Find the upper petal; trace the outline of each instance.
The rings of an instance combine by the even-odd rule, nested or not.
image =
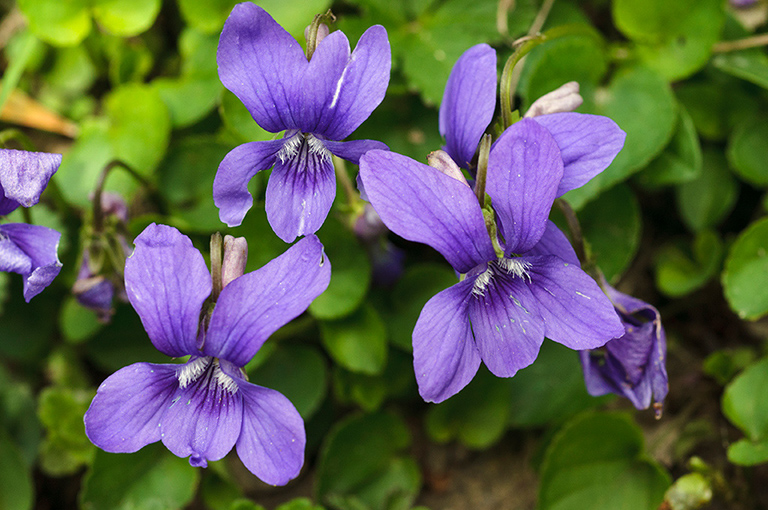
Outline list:
[[[330,280],[331,266],[323,252],[323,246],[314,234],[303,239],[263,267],[236,279],[223,289],[212,314],[204,347],[204,353],[225,359],[239,366],[244,366],[272,333],[303,312],[316,297],[326,289]]]
[[[274,231],[282,240],[289,243],[294,241],[296,237],[315,233],[322,225],[332,206],[336,191],[335,174],[330,152],[325,147],[322,141],[312,135],[305,135],[298,133],[295,137],[296,150],[286,150],[288,143],[280,152],[268,182],[265,203],[268,220]]]
[[[490,260],[495,256],[479,204],[471,188],[465,184],[433,168],[396,153],[375,150],[367,153],[360,159],[360,173],[368,198],[388,228],[405,239],[428,244],[442,254],[457,272],[464,273],[481,263]]]
[[[387,146],[382,142],[371,140],[355,140],[340,142],[325,140],[323,142],[326,148],[333,154],[343,159],[359,164],[359,160],[362,155],[371,150],[377,149],[382,150],[389,150]]]
[[[420,394],[425,401],[439,403],[459,392],[472,380],[480,365],[480,357],[471,332],[468,307],[472,289],[472,281],[466,279],[433,296],[425,305],[418,319],[413,332],[414,369]]]
[[[235,148],[227,154],[220,164],[213,183],[213,197],[215,205],[219,208],[220,220],[231,227],[240,225],[245,215],[253,203],[253,199],[248,189],[248,184],[256,173],[274,166],[277,152],[285,145],[285,139],[253,142],[243,144]]]
[[[557,144],[547,130],[531,119],[522,119],[507,129],[494,143],[489,156],[486,190],[492,199],[492,206],[500,218],[507,254],[521,254],[533,248],[541,238],[547,226],[547,221],[563,171],[563,165]]]
[[[243,399],[240,387],[246,381],[234,378],[222,370],[218,360],[204,357],[193,359],[178,368],[179,384],[178,390],[174,395],[171,403],[161,418],[160,429],[163,443],[171,452],[180,457],[189,457],[190,465],[207,467],[207,462],[222,459],[234,446],[239,436],[243,415]]]
[[[199,318],[202,304],[211,292],[212,287],[210,274],[200,253],[192,244],[191,240],[172,227],[152,223],[134,241],[136,247],[132,255],[126,260],[125,273],[125,283],[128,299],[140,317],[143,325],[154,346],[163,353],[173,357],[183,356],[197,352],[196,345]]]
[[[178,380],[175,374],[180,365],[137,363],[121,369],[110,376],[100,385],[94,398],[84,417],[86,435],[97,446],[106,451],[116,453],[130,453],[161,439],[161,430],[159,425],[163,414],[170,404],[174,394],[178,389]]]
[[[469,312],[476,343],[484,363],[493,374],[500,377],[512,377],[519,370],[533,363],[537,356],[544,339],[544,324],[538,313],[536,301],[527,286],[524,273],[519,275],[512,271],[508,272],[496,262],[488,264],[488,269],[475,277],[473,292],[469,307]],[[511,264],[517,264],[517,260],[506,261]]]
[[[220,37],[217,54],[219,74],[222,83],[242,101],[258,124],[267,131],[276,132],[286,129],[300,129],[299,119],[294,117],[296,103],[306,91],[300,90],[301,79],[309,66],[300,44],[263,9],[249,2],[243,2],[235,6],[225,23]]]
[[[239,438],[237,442],[237,453],[243,463],[252,473],[265,482],[272,485],[283,485],[299,474],[304,461],[304,452],[306,437],[303,420],[298,412],[289,400],[277,391],[243,382],[240,386],[243,400],[243,419]]]
[[[6,149],[0,149],[0,184],[6,197],[17,202],[25,207],[29,207],[37,203],[50,178],[58,169],[63,155],[57,154]]]
[[[439,115],[439,130],[446,140],[445,149],[459,166],[467,168],[474,155],[482,135],[493,117],[496,99],[496,51],[486,44],[479,44],[468,49],[457,61],[452,70],[446,85]]]
[[[304,89],[312,90],[315,80],[330,81],[330,89],[323,89],[325,106],[317,123],[316,132],[332,140],[341,140],[351,134],[373,111],[383,100],[388,86],[391,66],[391,52],[386,30],[380,25],[371,26],[361,37],[355,49],[350,56],[347,42],[346,53],[349,57],[342,68],[329,68],[323,65],[326,54],[331,53],[342,55],[342,45],[334,39],[341,32],[334,32],[320,43],[310,63],[310,71],[304,76]],[[323,60],[315,62],[318,57]]]
[[[624,328],[610,301],[593,279],[580,269],[578,265],[569,263],[555,256],[521,257],[529,265],[530,282],[528,285],[537,301],[538,310],[545,323],[545,335],[549,338],[563,344],[572,349],[580,350],[600,347],[610,340],[624,334]]]
[[[558,197],[573,189],[580,187],[607,168],[623,147],[626,134],[612,119],[602,116],[567,112],[534,117],[535,121],[547,128],[559,147],[564,165],[563,176],[557,191]]]
[[[30,262],[29,271],[21,273],[24,277],[24,298],[28,302],[48,286],[60,272],[62,265],[58,258],[57,251],[61,235],[58,231],[42,226],[20,223],[16,224],[3,224],[0,233],[0,238],[5,237],[27,256]],[[6,245],[6,256],[13,258],[17,263],[21,262],[18,251],[12,250]],[[21,265],[16,268],[22,269]]]

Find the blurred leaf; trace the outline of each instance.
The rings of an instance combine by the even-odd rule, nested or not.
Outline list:
[[[401,451],[408,447],[410,440],[408,429],[400,418],[390,413],[377,413],[368,415],[350,417],[336,424],[326,437],[320,456],[318,466],[316,488],[318,499],[334,503],[334,507],[348,508],[393,509],[408,509],[414,500],[420,485],[419,469],[411,458],[402,456]]]
[[[58,300],[51,292],[50,288],[27,303],[21,298],[21,275],[12,274],[11,278],[16,280],[17,285],[11,287],[12,297],[5,305],[2,320],[2,341],[0,341],[0,357],[6,360],[25,361],[31,363],[35,363],[42,359],[50,345],[55,328],[55,323],[51,320],[41,320],[41,318],[50,317],[52,310],[56,310]]]
[[[91,387],[91,381],[89,375],[82,362],[77,352],[70,346],[62,345],[55,348],[46,359],[45,364],[46,377],[54,386],[71,389],[86,389]]]
[[[317,298],[309,307],[309,312],[318,319],[337,319],[348,315],[357,309],[363,301],[370,285],[371,275],[371,267],[369,259],[365,251],[352,232],[345,228],[338,219],[329,216],[317,234],[325,247],[325,252],[331,263],[333,269],[330,283],[326,291]]]
[[[196,490],[200,471],[189,466],[187,459],[175,457],[159,443],[147,446],[135,453],[129,454],[113,454],[97,450],[93,463],[85,476],[80,494],[80,502],[83,510],[110,510],[181,508],[191,502]]]
[[[92,461],[96,448],[91,443],[85,434],[83,415],[88,408],[95,393],[94,391],[59,387],[47,387],[40,394],[38,404],[38,416],[46,431],[46,437],[41,446],[41,468],[50,476],[63,476],[73,474],[79,470],[82,466],[88,464]]]
[[[28,20],[30,28],[37,37],[56,46],[73,46],[79,44],[88,34],[91,30],[91,18],[89,10],[90,0],[20,0],[16,3]]]
[[[765,163],[768,158],[768,146],[765,142],[768,137],[768,120],[758,116],[754,121],[737,126],[730,138],[727,153],[728,159],[732,167],[740,177],[749,182],[758,186],[768,186],[768,168]]]
[[[722,412],[730,421],[745,433],[748,439],[754,442],[765,442],[768,438],[768,404],[760,388],[765,388],[768,384],[768,358],[763,358],[747,368],[726,386],[722,398]]]
[[[679,117],[677,129],[670,143],[659,156],[649,163],[645,170],[640,173],[638,177],[641,183],[647,186],[662,186],[687,182],[697,178],[702,172],[702,150],[693,120],[682,105],[679,110]]]
[[[32,510],[34,501],[34,495],[33,480],[31,471],[24,463],[21,453],[17,447],[7,436],[4,430],[0,427],[0,457],[2,461],[0,465],[0,485],[3,489],[0,493],[0,510]]]
[[[250,500],[242,498],[234,501],[226,508],[229,510],[267,510],[262,506],[257,504]]]
[[[716,55],[712,60],[713,65],[724,72],[752,83],[764,88],[768,88],[768,57],[762,49],[753,48],[753,49],[723,53]]]
[[[542,427],[552,424],[559,423],[583,410],[600,405],[613,397],[593,398],[586,392],[581,366],[576,352],[552,341],[544,341],[537,358],[533,364],[521,370],[508,382],[510,390],[510,426],[517,428],[527,428]]]
[[[353,314],[342,319],[331,321],[321,321],[320,326],[322,342],[334,361],[350,371],[368,374],[378,374],[384,369],[387,357],[387,347],[385,326],[379,315],[374,308],[367,304],[360,308]]]
[[[4,55],[8,62],[3,74],[2,83],[0,86],[0,112],[5,113],[4,110],[6,103],[14,89],[16,88],[25,69],[35,53],[40,52],[44,45],[29,31],[22,31],[15,36],[4,50]]]
[[[95,19],[101,27],[111,34],[123,37],[135,36],[145,31],[151,27],[160,10],[161,0],[93,0],[93,14]]]
[[[542,468],[539,495],[539,510],[578,510],[656,510],[663,499],[665,491],[670,484],[670,477],[660,465],[648,457],[644,450],[642,431],[628,416],[617,414],[587,414],[576,418],[564,426],[548,447]]]
[[[511,409],[510,403],[511,389],[508,380],[495,377],[483,367],[465,388],[451,398],[439,404],[429,407],[426,417],[426,431],[434,441],[443,443],[456,439],[467,447],[475,449],[484,449],[490,447],[500,439],[507,427]]]
[[[689,229],[696,232],[715,227],[729,214],[735,205],[738,192],[738,184],[727,167],[727,163],[722,151],[711,149],[706,149],[703,154],[703,162],[701,175],[692,181],[684,183],[676,188],[676,195],[679,214],[681,219]]]
[[[31,469],[37,457],[38,449],[41,438],[41,427],[37,418],[36,409],[36,401],[29,383],[13,380],[0,363],[0,436],[7,434],[9,440],[16,446],[25,466]],[[0,508],[4,508],[0,503]]]
[[[110,122],[108,132],[108,137],[114,149],[114,156],[124,161],[142,175],[146,177],[150,176],[165,154],[168,147],[171,127],[169,113],[158,92],[150,87],[138,84],[123,85],[111,92],[105,101],[105,109]]]
[[[458,279],[454,271],[448,265],[435,263],[419,263],[408,268],[392,289],[391,298],[392,308],[386,312],[386,323],[392,343],[401,348],[408,351],[412,350],[412,333],[417,320],[424,306],[428,300],[441,291],[457,283]]]
[[[270,140],[279,136],[263,129],[258,125],[242,102],[231,92],[227,90],[223,90],[219,109],[219,113],[225,125],[239,140],[242,143],[254,141],[263,141]]]
[[[744,466],[751,466],[768,462],[768,440],[757,442],[751,442],[746,439],[742,439],[728,446],[727,452],[728,460],[733,463]]]
[[[677,116],[677,104],[668,83],[656,73],[643,67],[636,67],[622,70],[615,74],[608,88],[596,90],[594,99],[595,107],[591,113],[607,116],[616,122],[627,134],[624,147],[608,168],[581,188],[568,192],[565,196],[574,208],[579,209],[589,200],[616,183],[624,180],[647,164],[666,146],[674,132],[675,123]]]
[[[753,349],[749,347],[742,347],[734,349],[722,349],[714,352],[705,359],[703,365],[703,372],[716,379],[719,384],[725,385],[739,372],[755,361],[755,353]]]
[[[725,263],[722,279],[725,295],[731,307],[741,318],[750,320],[758,318],[768,312],[768,259],[766,255],[768,251],[768,218],[763,218],[754,222],[742,232],[730,248]]]
[[[97,77],[98,71],[88,52],[84,46],[76,46],[72,47],[62,48],[55,52],[55,58],[52,69],[46,76],[48,83],[57,89],[69,92],[73,94],[82,94],[89,89]]]
[[[687,294],[701,287],[712,277],[716,274],[720,267],[723,249],[722,242],[716,232],[704,230],[696,234],[692,244],[691,255],[685,252],[689,251],[678,244],[667,244],[658,251],[655,268],[656,284],[659,289],[666,294],[673,297],[679,297]]]
[[[250,380],[255,384],[276,390],[286,396],[294,405],[305,420],[309,419],[317,410],[327,393],[328,377],[326,363],[320,352],[314,347],[281,343],[269,357],[266,362],[249,372]]]
[[[519,90],[527,108],[538,98],[570,81],[577,81],[583,93],[587,91],[594,91],[607,70],[607,57],[602,36],[594,30],[594,36],[568,36],[552,40],[533,49],[527,56],[521,76]]]
[[[324,510],[322,506],[316,505],[310,500],[307,498],[297,498],[289,502],[283,504],[277,507],[276,510]]]
[[[400,352],[394,351],[389,353],[386,367],[380,375],[370,375],[348,371],[338,366],[334,366],[333,380],[336,399],[343,404],[349,403],[358,405],[363,410],[371,412],[379,409],[388,397],[394,397],[403,396],[407,398],[413,395],[415,388],[415,379],[413,373],[413,361],[411,355]]]
[[[647,0],[641,4],[632,0],[612,0],[612,13],[616,27],[629,38],[640,41],[659,41],[678,34],[685,25],[689,16],[699,2],[695,0],[679,0],[675,2],[668,2],[664,0]]]
[[[111,82],[114,87],[124,84],[133,83],[137,85],[145,79],[152,70],[155,57],[144,39],[135,38],[128,41],[116,36],[103,36],[103,47],[108,63],[108,75]]]
[[[713,494],[712,484],[710,480],[701,473],[693,472],[682,476],[675,481],[665,494],[664,501],[670,510],[693,510],[701,508],[712,500]]]
[[[603,193],[593,201],[588,203],[579,213],[579,219],[584,237],[589,243],[592,253],[609,282],[621,275],[633,259],[638,250],[642,228],[639,205],[633,192],[628,186],[620,184]]]
[[[86,340],[95,334],[104,325],[99,320],[98,316],[94,311],[80,305],[74,297],[69,296],[63,302],[59,316],[59,327],[65,339],[72,343],[80,343]]]

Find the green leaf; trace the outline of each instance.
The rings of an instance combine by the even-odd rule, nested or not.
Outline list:
[[[725,267],[722,278],[725,295],[731,307],[741,318],[750,320],[758,318],[768,312],[768,259],[766,255],[768,251],[768,218],[763,218],[754,222],[742,232],[730,248],[725,263]]]
[[[699,0],[679,0],[675,2],[670,2],[663,0],[647,0],[641,3],[631,0],[612,0],[612,11],[614,22],[617,28],[629,38],[640,41],[658,41],[666,39],[679,33],[686,23],[692,11],[698,10]]]
[[[321,319],[337,319],[348,315],[357,309],[363,301],[370,285],[371,275],[371,265],[367,254],[352,232],[345,228],[340,221],[333,217],[329,217],[317,234],[325,247],[325,251],[332,267],[332,276],[327,290],[316,299],[309,307],[309,312],[315,317]]]
[[[283,504],[277,507],[276,510],[324,510],[323,507],[314,504],[310,499],[306,498],[297,498],[289,502]]]
[[[326,363],[320,352],[316,348],[309,346],[284,344],[280,344],[267,360],[249,373],[250,379],[253,383],[276,390],[286,396],[296,407],[303,418],[307,420],[317,411],[327,392],[327,381],[328,377]]]
[[[752,83],[764,88],[768,88],[768,57],[763,50],[755,48],[741,51],[722,53],[715,56],[712,60],[713,65],[724,72]]]
[[[227,90],[223,90],[219,110],[220,117],[230,132],[236,136],[240,143],[255,141],[264,141],[272,139],[279,135],[266,131],[257,124],[244,105],[233,93]]]
[[[160,443],[147,446],[133,454],[113,454],[98,450],[93,463],[85,476],[80,496],[81,507],[85,510],[126,510],[140,508],[144,509],[181,508],[192,501],[197,486],[200,471],[190,466],[187,459],[176,457],[166,450]]]
[[[73,46],[82,42],[91,30],[91,18],[89,10],[89,0],[19,0],[17,4],[19,8],[28,19],[30,28],[37,37],[56,46]]]
[[[729,446],[727,452],[728,460],[733,463],[744,466],[751,466],[768,462],[768,440],[757,442],[751,442],[746,439],[742,439]]]
[[[712,500],[713,494],[712,483],[710,479],[699,472],[695,472],[684,475],[676,480],[672,486],[667,490],[664,500],[670,510],[693,510],[701,508]]]
[[[392,351],[388,356],[387,364],[383,372],[378,375],[368,375],[348,371],[335,365],[333,377],[335,397],[340,404],[356,404],[365,411],[372,412],[379,409],[388,397],[400,397],[409,398],[414,394],[415,386],[415,381],[413,373],[413,360],[411,355],[397,351]]]
[[[576,352],[552,341],[544,341],[535,363],[521,370],[508,382],[510,389],[510,398],[509,405],[512,410],[509,421],[510,425],[517,428],[529,428],[542,427],[563,421],[581,411],[602,404],[613,397],[593,398],[586,392],[581,366]]]
[[[687,294],[703,286],[719,270],[723,251],[722,242],[717,234],[712,231],[701,231],[695,236],[690,257],[687,253],[687,248],[677,244],[664,245],[657,254],[656,267],[656,284],[659,289],[666,294],[673,297],[679,297]]]
[[[385,367],[387,356],[386,330],[383,322],[374,308],[366,304],[351,315],[339,320],[320,322],[321,337],[323,344],[336,363],[353,372],[368,374],[379,374]]]
[[[654,187],[687,182],[697,178],[702,172],[702,152],[701,147],[694,123],[687,111],[681,106],[679,113],[678,127],[670,143],[659,156],[652,161],[639,175],[640,182],[647,186]]]
[[[95,312],[80,305],[75,298],[70,296],[66,298],[61,308],[59,316],[59,327],[65,339],[72,343],[79,343],[84,341],[93,336],[104,325],[99,320],[98,316]]]
[[[142,175],[149,177],[162,159],[168,147],[171,127],[169,112],[157,91],[151,87],[139,84],[131,84],[119,87],[109,94],[105,101],[105,109],[110,122],[108,130],[108,138],[112,145],[115,157],[124,161]]]
[[[149,29],[154,22],[160,10],[161,0],[93,0],[93,16],[102,28],[114,35],[125,37],[135,36]]]
[[[37,457],[39,444],[41,439],[41,427],[37,418],[36,409],[37,405],[35,397],[29,384],[19,381],[12,380],[1,363],[0,366],[0,436],[7,434],[8,438],[19,450],[25,468],[31,468],[34,464]],[[4,508],[1,504],[0,508]]]
[[[722,151],[711,149],[704,150],[701,175],[694,180],[680,185],[676,189],[677,206],[681,219],[689,229],[696,232],[715,227],[725,219],[734,207],[738,193],[738,185],[728,168],[725,156]]]
[[[495,377],[485,369],[481,369],[467,386],[453,397],[439,404],[429,407],[426,417],[426,429],[431,438],[438,442],[444,443],[456,439],[469,448],[482,449],[490,447],[501,438],[507,427],[511,408],[510,404],[511,390],[508,380]]]
[[[656,510],[663,499],[665,491],[670,484],[670,477],[659,464],[648,458],[644,451],[642,431],[631,419],[624,415],[614,414],[585,414],[566,424],[548,447],[542,468],[539,495],[539,510],[571,510]]]
[[[319,501],[358,501],[356,506],[345,505],[345,508],[368,508],[372,509],[407,508],[402,502],[412,502],[420,485],[419,471],[412,459],[403,456],[400,452],[409,446],[410,436],[405,423],[398,417],[389,413],[376,413],[371,415],[354,416],[339,422],[328,434],[320,454],[317,472],[316,492]]]
[[[596,90],[594,98],[595,108],[588,113],[604,115],[614,120],[627,134],[624,147],[608,168],[582,187],[566,194],[565,198],[577,209],[604,190],[625,179],[643,167],[662,151],[673,135],[677,116],[677,104],[668,83],[660,76],[651,70],[641,67],[636,67],[623,70],[615,74],[608,88]]]
[[[758,116],[754,121],[740,125],[734,131],[729,140],[727,154],[729,162],[738,175],[747,181],[758,186],[768,186],[768,167],[764,164],[768,156],[768,146],[764,143],[768,135],[768,120]]]
[[[755,361],[755,353],[753,349],[749,347],[741,347],[734,349],[723,349],[716,351],[711,354],[704,360],[703,367],[704,373],[716,379],[719,384],[725,385],[739,372]]]
[[[32,510],[34,501],[33,482],[31,470],[25,465],[21,453],[17,447],[7,436],[4,430],[0,427],[0,456],[3,460],[0,464],[0,487],[4,487],[0,494],[0,510]]]
[[[91,443],[85,434],[83,415],[88,408],[95,393],[91,390],[86,390],[52,387],[47,387],[40,393],[38,405],[38,415],[41,422],[46,429],[46,437],[41,447],[41,454],[40,461],[42,470],[52,476],[61,476],[74,474],[83,466],[92,461],[96,448]]]
[[[605,276],[610,281],[621,275],[633,259],[639,248],[641,229],[640,209],[635,195],[628,186],[620,184],[603,193],[593,201],[588,203],[579,213],[579,220],[581,224],[583,236],[589,243],[592,253]]]
[[[735,425],[745,433],[748,439],[754,442],[765,442],[768,438],[768,404],[761,389],[768,385],[768,357],[763,359],[751,365],[740,374],[725,388],[722,399],[722,410],[724,415]]]

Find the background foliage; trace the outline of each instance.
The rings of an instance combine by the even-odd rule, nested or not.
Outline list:
[[[119,167],[110,173],[105,187],[129,201],[131,237],[153,220],[179,227],[205,252],[209,234],[218,230],[249,239],[251,271],[286,249],[267,224],[263,208],[264,174],[250,184],[258,202],[241,227],[225,229],[210,196],[214,173],[225,153],[242,142],[272,138],[255,124],[241,103],[219,83],[215,58],[219,32],[235,1],[225,0],[0,0],[1,129],[21,127],[38,150],[64,153],[63,164],[30,219],[64,232],[59,252],[65,268],[51,287],[25,305],[18,276],[0,273],[0,509],[59,508],[110,509],[207,508],[217,510],[276,508],[281,510],[451,508],[625,509],[768,508],[768,328],[764,318],[768,312],[768,55],[764,48],[768,4],[762,1],[740,10],[721,0],[556,0],[541,30],[568,26],[571,34],[540,45],[527,56],[518,81],[517,104],[524,110],[536,98],[570,80],[579,81],[585,102],[579,111],[611,116],[627,133],[626,146],[607,171],[566,197],[579,214],[590,249],[612,284],[660,308],[669,340],[670,396],[661,422],[614,397],[592,398],[586,394],[576,353],[547,341],[536,363],[511,379],[497,379],[483,369],[464,391],[440,405],[424,405],[417,393],[411,363],[410,332],[426,299],[456,281],[450,267],[430,249],[390,237],[406,253],[403,275],[394,282],[377,279],[370,250],[352,234],[349,206],[340,190],[332,214],[319,234],[334,267],[330,288],[303,316],[276,333],[247,368],[251,381],[279,390],[291,399],[308,424],[307,462],[301,477],[284,488],[266,487],[245,470],[235,455],[196,470],[158,444],[124,456],[97,451],[85,437],[82,416],[100,382],[113,371],[135,361],[168,361],[151,346],[132,307],[121,303],[107,325],[70,297],[89,224],[90,195],[103,168],[114,159],[124,160],[145,180],[143,184]],[[298,39],[315,14],[331,7],[352,42],[372,23],[387,27],[395,60],[387,98],[354,136],[382,140],[394,150],[420,160],[442,144],[437,128],[437,110],[452,63],[470,46],[485,41],[497,47],[500,67],[512,51],[511,42],[527,33],[542,7],[538,0],[271,0],[258,2]],[[19,210],[9,220],[23,221]]]

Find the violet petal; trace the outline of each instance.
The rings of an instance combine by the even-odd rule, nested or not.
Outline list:
[[[26,302],[44,290],[55,278],[60,272],[62,265],[58,258],[57,251],[61,234],[54,230],[43,226],[19,223],[15,224],[5,224],[0,227],[0,238],[5,237],[30,259],[30,272],[21,273],[24,277],[24,287],[23,294]],[[11,249],[6,252],[11,257]],[[18,252],[13,251],[14,255],[18,257]]]
[[[388,147],[382,142],[371,140],[356,140],[341,142],[337,142],[325,140],[323,142],[328,150],[335,155],[343,159],[359,164],[359,159],[367,152],[376,149],[388,151]]]
[[[567,262],[576,265],[580,267],[580,262],[573,248],[565,234],[550,220],[548,220],[544,233],[537,244],[524,254],[527,256],[548,255],[555,255]]]
[[[7,149],[0,149],[0,184],[6,197],[17,202],[26,208],[38,203],[41,194],[47,185],[52,175],[57,171],[63,155],[56,154]]]

